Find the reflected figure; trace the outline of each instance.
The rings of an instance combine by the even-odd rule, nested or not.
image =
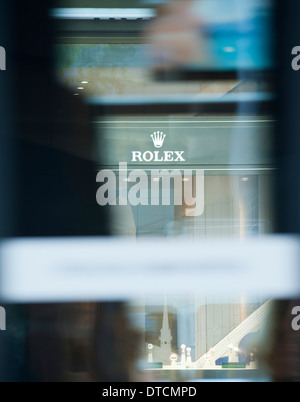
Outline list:
[[[193,11],[194,1],[173,1],[164,5],[160,8],[158,18],[154,22],[150,23],[146,31],[147,36],[151,38],[152,48],[151,57],[155,69],[170,69],[188,63],[195,61],[199,58],[199,50],[203,45],[199,34],[201,25],[201,20]]]

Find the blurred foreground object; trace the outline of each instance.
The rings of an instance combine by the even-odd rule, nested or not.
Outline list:
[[[248,75],[256,76],[266,72],[270,73],[273,68],[273,42],[272,38],[273,16],[273,3],[267,0],[250,0],[246,1],[232,0],[196,0],[194,1],[176,1],[163,6],[156,19],[149,26],[146,32],[152,44],[151,58],[154,69],[167,71],[172,70],[176,71],[181,70],[188,72],[198,72],[201,80],[201,74],[216,73],[231,75],[241,72]]]
[[[155,68],[160,69],[167,69],[182,65],[182,64],[196,61],[199,56],[199,49],[201,49],[201,40],[198,34],[198,30],[201,26],[201,21],[199,17],[193,14],[194,1],[184,1],[180,0],[165,4],[161,8],[157,18],[148,27],[145,35],[150,37],[150,42],[152,45],[152,51],[151,56]]]
[[[55,28],[48,16],[49,10],[54,5],[52,1],[28,4],[18,0],[13,0],[5,16],[11,27],[5,33],[11,36],[8,61],[8,67],[13,83],[13,92],[0,94],[2,98],[12,99],[13,133],[13,169],[8,172],[12,174],[13,212],[13,226],[10,233],[13,237],[35,237],[94,236],[109,235],[107,211],[97,205],[95,199],[95,181],[96,163],[89,108],[65,88],[59,86],[54,78],[52,47],[55,35]],[[0,339],[0,381],[33,381],[42,382],[73,380],[98,381],[128,381],[131,362],[131,353],[123,342],[130,330],[120,303],[95,304],[91,311],[87,303],[65,305],[58,300],[53,303],[12,304],[5,305],[7,317],[7,330]],[[120,322],[124,331],[120,340],[119,329]]]

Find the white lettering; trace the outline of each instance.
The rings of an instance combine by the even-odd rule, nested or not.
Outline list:
[[[162,156],[159,160],[159,151],[154,151],[155,158],[154,159],[155,162],[162,162],[163,161],[163,157]]]
[[[132,157],[131,161],[134,162],[152,162],[150,161],[159,162],[173,162],[171,161],[180,162],[185,162],[185,160],[182,155],[184,154],[184,151],[165,151],[161,154],[160,155],[160,151],[155,151],[153,152],[149,151],[145,151],[143,154],[139,151],[132,151]],[[175,153],[176,159],[174,156]]]
[[[164,161],[168,162],[173,161],[173,152],[171,151],[164,151]]]
[[[298,71],[300,68],[300,46],[295,46],[292,50],[292,55],[296,55],[297,56],[293,58],[292,63],[292,68],[294,71]]]
[[[147,162],[148,162],[152,161],[154,156],[152,152],[148,151],[145,151],[143,154],[143,160]],[[149,155],[149,157],[146,156]]]
[[[182,156],[182,154],[185,152],[183,151],[175,151],[176,156],[177,154],[177,159],[176,157],[175,162],[179,161],[184,162],[185,160]]]
[[[170,199],[171,187],[171,178],[175,179],[174,180],[174,205],[182,205],[182,178],[180,170],[174,170],[170,172],[169,171],[151,170],[151,205],[160,205],[160,190],[159,192],[160,184],[160,179],[162,179],[162,205],[170,205],[171,201]]]
[[[0,70],[6,70],[6,53],[5,48],[0,46]]]
[[[6,312],[4,307],[0,306],[0,330],[2,331],[6,330]]]
[[[137,157],[140,162],[144,161],[142,159],[141,152],[139,151],[132,151],[132,162],[136,162]]]
[[[136,389],[122,389],[114,388],[110,386],[108,389],[106,388],[103,390],[102,395],[104,397],[128,397],[131,399],[133,399],[134,398],[136,393]]]
[[[153,396],[155,391],[156,390],[152,387],[147,387],[147,396]]]
[[[204,170],[199,170],[185,169],[182,177],[182,170],[176,169],[171,171],[155,169],[149,174],[145,171],[141,169],[137,169],[130,171],[128,176],[127,163],[122,161],[119,165],[119,190],[118,205],[127,205],[127,203],[134,206],[141,205],[149,205],[149,190],[151,190],[150,205],[180,205],[184,204],[188,206],[185,211],[185,216],[200,216],[204,210]],[[104,170],[97,172],[96,181],[103,183],[96,192],[96,200],[99,205],[117,205],[116,174],[110,170]],[[128,190],[128,183],[134,183]]]
[[[127,163],[125,162],[120,162],[119,165],[119,205],[127,205],[127,181],[128,183],[127,174]]]
[[[203,213],[204,209],[204,170],[196,170],[195,177],[192,170],[185,170],[185,176],[190,176],[190,180],[185,182],[184,191],[184,200],[186,205],[190,206],[194,206],[194,208],[186,208],[186,215],[194,217],[199,216]],[[195,183],[194,190],[195,198],[193,195],[193,182]]]
[[[180,397],[181,396],[185,396],[185,394],[188,394],[188,396],[195,396],[197,392],[196,388],[194,387],[188,387],[184,386],[175,388],[176,387],[161,387],[158,386],[154,387],[147,387],[146,391],[146,395],[151,397],[152,396],[162,396],[169,397],[176,396]]]
[[[108,204],[111,205],[116,205],[116,178],[114,172],[110,170],[101,170],[103,171],[99,171],[96,177],[96,182],[104,182],[106,178],[107,180],[102,186],[101,185],[97,191],[96,196],[97,203],[102,206],[104,206]]]
[[[295,331],[299,331],[300,329],[300,306],[295,306],[292,310],[292,315],[293,315],[297,316],[292,320],[292,329]]]
[[[138,178],[139,182],[138,183],[131,187],[128,194],[128,198],[130,205],[136,206],[140,204],[141,205],[148,205],[148,176],[146,172],[141,170],[142,171],[138,171],[134,170],[129,175],[129,180],[132,181],[136,181]],[[139,193],[139,198],[138,196]]]

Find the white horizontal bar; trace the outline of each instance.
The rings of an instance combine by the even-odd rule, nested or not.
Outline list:
[[[116,120],[112,120],[106,121],[108,120],[97,121],[93,123],[97,124],[147,124],[151,123],[172,124],[182,123],[195,124],[215,123],[219,124],[230,123],[234,123],[238,124],[239,123],[273,123],[277,121],[275,120],[196,120],[196,119],[192,117],[191,120],[177,120],[173,119],[163,121],[161,120],[144,120],[140,121],[136,120],[126,120],[122,121]]]
[[[121,300],[132,299],[148,295],[152,296],[166,294],[185,295],[190,294],[218,296],[230,294],[280,298],[292,298],[300,294],[299,267],[300,248],[298,239],[288,237],[266,236],[245,241],[237,240],[209,240],[181,238],[171,239],[164,238],[136,240],[117,238],[77,238],[23,239],[4,241],[1,246],[1,299],[10,302],[39,302],[99,300]]]
[[[113,96],[109,95],[103,96],[93,96],[86,98],[86,102],[91,105],[97,106],[98,105],[125,105],[148,104],[163,103],[170,104],[198,103],[213,103],[217,102],[227,104],[225,103],[238,102],[252,102],[273,101],[275,98],[273,94],[265,93],[258,94],[256,93],[241,93],[233,94],[231,93],[226,95],[222,94],[183,94],[161,95],[131,95]]]
[[[89,20],[97,18],[102,19],[111,19],[109,18],[118,19],[147,19],[154,18],[156,14],[154,9],[148,8],[55,8],[50,11],[50,16],[57,19]]]

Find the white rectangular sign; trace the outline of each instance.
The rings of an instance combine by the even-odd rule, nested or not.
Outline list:
[[[300,244],[297,238],[270,236],[247,240],[207,240],[179,238],[175,239],[160,238],[140,240],[126,240],[119,238],[63,238],[41,239],[23,239],[4,241],[1,246],[1,298],[6,301],[21,302],[54,301],[117,300],[132,299],[149,295],[155,296],[167,293],[177,295],[195,294],[200,295],[218,295],[246,294],[250,296],[259,294],[264,297],[289,298],[300,294],[299,268],[300,264]]]

